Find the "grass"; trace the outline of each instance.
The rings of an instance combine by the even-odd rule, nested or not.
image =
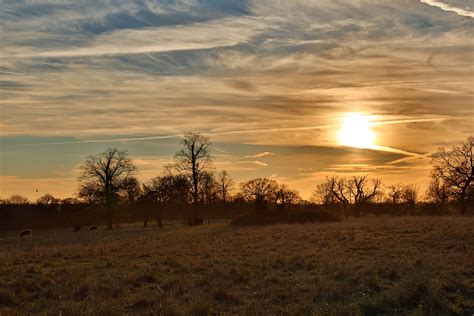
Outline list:
[[[92,314],[96,315],[133,314],[181,315],[236,314],[266,315],[270,314],[363,315],[396,314],[435,315],[461,314],[474,308],[474,218],[448,217],[394,217],[349,219],[335,223],[279,225],[256,227],[234,227],[222,222],[196,227],[182,227],[176,223],[167,223],[163,229],[154,228],[143,230],[138,225],[126,225],[115,231],[73,233],[69,230],[34,231],[32,237],[21,239],[12,233],[0,235],[0,315],[10,315],[34,313],[64,315]]]

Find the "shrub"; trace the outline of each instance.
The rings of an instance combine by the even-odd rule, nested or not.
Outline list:
[[[277,224],[295,224],[300,223],[323,222],[334,222],[339,221],[342,219],[333,213],[322,210],[306,211],[293,211],[282,213],[274,212],[263,214],[258,214],[252,213],[240,216],[232,220],[231,225],[238,226],[253,226]]]

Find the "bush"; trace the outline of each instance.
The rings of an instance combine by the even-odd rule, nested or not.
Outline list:
[[[231,225],[236,226],[255,226],[277,224],[292,224],[301,223],[324,222],[334,222],[342,220],[338,215],[322,210],[304,211],[291,211],[282,213],[276,212],[261,214],[252,213],[240,216],[232,220]]]

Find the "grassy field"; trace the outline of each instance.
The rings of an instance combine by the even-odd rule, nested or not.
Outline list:
[[[167,223],[163,229],[151,228],[144,230],[138,225],[128,225],[114,231],[88,232],[73,233],[65,230],[35,231],[32,237],[20,239],[17,233],[0,233],[0,315],[37,313],[70,315],[79,314],[199,314],[305,314],[328,315],[353,314],[461,314],[474,309],[474,218],[446,217],[421,217],[389,218],[350,218],[338,223],[287,225],[245,228],[231,227],[225,221],[197,227],[182,227],[177,223]]]

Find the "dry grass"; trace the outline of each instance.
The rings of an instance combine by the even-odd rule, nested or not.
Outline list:
[[[288,225],[242,228],[230,227],[226,222],[189,228],[170,225],[161,230],[156,229],[142,230],[137,226],[128,226],[116,231],[100,233],[55,231],[34,232],[33,237],[25,239],[4,234],[0,241],[0,315],[36,313],[72,315],[77,314],[193,314],[198,315],[217,314],[315,314],[320,315],[359,314],[459,314],[474,307],[474,218],[433,217],[429,218],[376,218],[350,219],[339,223]]]

